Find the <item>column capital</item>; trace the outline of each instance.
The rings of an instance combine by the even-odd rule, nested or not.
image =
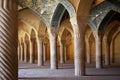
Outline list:
[[[39,35],[38,38],[39,41],[43,41],[45,37],[44,35]]]
[[[61,40],[61,44],[63,45],[66,45],[66,40]]]
[[[78,21],[76,16],[75,16],[70,19],[70,20],[74,33],[74,37],[81,38],[79,37],[83,37],[81,36],[85,34],[85,26],[81,24],[84,24],[82,22],[78,23],[79,19]]]
[[[36,39],[36,37],[32,38],[30,38],[31,41],[35,41]]]
[[[93,34],[95,38],[95,39],[99,39],[98,38],[102,40],[103,36],[103,32],[101,31],[94,31]]]
[[[79,27],[81,31],[85,32],[87,24],[87,17],[81,16],[74,16],[70,18],[70,21],[72,25],[72,26],[74,30],[75,25],[77,27],[78,26]]]
[[[57,37],[58,33],[58,28],[50,27],[48,29],[48,33],[50,37],[51,38],[55,39]]]

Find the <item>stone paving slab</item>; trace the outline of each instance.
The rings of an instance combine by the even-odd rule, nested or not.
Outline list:
[[[95,67],[90,65],[88,66],[87,67],[86,72],[86,76],[80,76],[78,77],[74,76],[74,65],[72,64],[59,64],[59,69],[55,70],[51,70],[49,69],[49,65],[47,64],[43,65],[45,66],[39,67],[35,64],[31,64],[27,63],[27,64],[20,63],[19,66],[19,80],[120,80],[120,67],[119,65],[115,66],[117,65],[108,66],[110,67],[107,66],[102,69],[95,69]]]

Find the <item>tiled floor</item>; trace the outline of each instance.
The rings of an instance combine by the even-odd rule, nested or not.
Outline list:
[[[73,62],[69,62],[65,64],[59,64],[59,69],[57,70],[51,70],[50,71],[48,62],[43,66],[42,67],[38,67],[37,64],[33,64],[25,63],[20,62],[19,65],[19,80],[120,80],[120,65],[117,64],[116,66],[115,64],[110,66],[111,67],[106,66],[105,65],[103,69],[95,69],[94,65],[89,65],[87,64],[86,72],[86,76],[74,76],[74,67]]]

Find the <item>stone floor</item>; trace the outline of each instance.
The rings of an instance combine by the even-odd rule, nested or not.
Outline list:
[[[120,80],[120,65],[116,64],[112,64],[112,65],[108,67],[109,66],[104,66],[104,68],[102,69],[95,69],[95,67],[92,63],[91,65],[86,64],[86,76],[74,76],[74,66],[73,62],[70,61],[65,64],[59,64],[59,69],[55,70],[50,70],[49,67],[49,62],[47,62],[44,66],[40,67],[37,66],[37,63],[33,64],[26,63],[20,62],[19,63],[19,80]]]

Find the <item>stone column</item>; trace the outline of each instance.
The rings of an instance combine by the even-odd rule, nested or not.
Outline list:
[[[43,47],[43,52],[44,62],[46,62],[46,58],[47,56],[46,51],[47,53],[46,49],[47,51],[47,44],[44,44]]]
[[[66,63],[67,60],[67,45],[64,45],[64,59]]]
[[[18,0],[0,0],[0,80],[17,80],[18,78],[18,63],[17,48],[18,44],[17,46],[18,42],[17,40],[18,38],[18,27],[17,22],[18,24],[17,20],[18,22],[17,17],[17,10],[16,1]]]
[[[39,37],[38,40],[38,66],[43,66],[43,38]]]
[[[19,45],[19,62],[21,59],[21,45]]]
[[[78,27],[77,21],[75,17],[74,17],[70,19],[74,32],[74,60],[75,74],[76,76],[80,76],[81,74],[81,76],[85,75],[85,49],[84,51],[85,47],[84,45],[86,44],[84,44],[85,42],[85,32],[84,34],[85,30],[83,30],[80,26],[80,24]],[[86,26],[81,26],[84,27]]]
[[[110,46],[108,41],[106,40],[108,39],[104,39],[105,47],[106,47],[105,58],[105,65],[110,65]]]
[[[34,57],[34,46],[35,40],[33,39],[31,39],[30,46],[30,62],[31,64],[35,62]]]
[[[27,62],[27,44],[28,43],[24,42],[24,62]]]
[[[114,40],[112,40],[111,43],[111,62],[114,63],[115,63],[114,54],[115,56],[114,51]]]
[[[57,29],[50,27],[49,29],[48,27],[48,32],[50,40],[50,63],[51,69],[57,69],[58,67],[57,53]]]
[[[86,42],[87,46],[86,44],[87,51],[86,49],[87,53],[86,54],[87,56],[87,63],[90,64],[91,62],[91,49],[90,44],[88,39]]]
[[[96,68],[98,69],[102,68],[102,36],[103,38],[102,32],[94,32],[94,35],[96,43]]]
[[[20,48],[21,46],[21,61],[23,61],[23,44],[21,44]]]
[[[60,43],[60,63],[64,63],[64,46],[62,40]]]
[[[18,58],[18,62],[20,59],[20,50],[19,45],[17,48],[18,52],[17,50]]]

